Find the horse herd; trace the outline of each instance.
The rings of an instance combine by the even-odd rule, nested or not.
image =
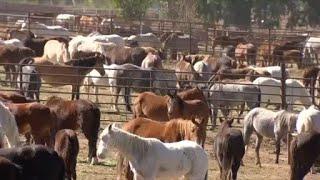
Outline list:
[[[103,35],[95,32],[87,36],[77,36],[71,39],[59,37],[41,38],[35,36],[32,32],[23,30],[13,30],[7,33],[9,38],[0,48],[0,60],[6,72],[6,81],[13,87],[19,87],[20,94],[0,94],[1,123],[0,128],[1,147],[9,147],[0,150],[0,171],[6,179],[61,179],[65,176],[69,179],[76,179],[76,167],[79,144],[75,131],[80,129],[88,141],[88,161],[93,164],[106,157],[110,146],[119,152],[118,167],[118,177],[121,178],[125,166],[127,179],[140,179],[171,178],[183,176],[188,179],[204,179],[208,177],[208,156],[204,149],[206,143],[208,122],[211,118],[211,129],[215,128],[219,109],[224,117],[219,117],[221,124],[214,139],[213,148],[219,166],[221,179],[237,179],[237,172],[241,165],[252,133],[257,135],[256,148],[257,164],[261,166],[259,151],[263,137],[274,138],[276,142],[276,163],[279,163],[280,141],[297,128],[298,135],[291,143],[291,179],[303,179],[320,153],[314,149],[319,148],[320,111],[311,98],[313,87],[319,88],[320,68],[316,67],[305,70],[303,82],[291,78],[288,70],[282,71],[280,66],[257,67],[252,53],[257,52],[254,45],[246,43],[240,39],[236,41],[224,38],[214,40],[214,44],[223,47],[224,53],[219,57],[207,55],[179,55],[174,70],[166,69],[162,61],[164,54],[162,50],[154,47],[126,47],[123,38],[117,35]],[[110,124],[99,134],[101,113],[97,103],[99,99],[98,92],[99,86],[108,86],[113,96],[111,109],[119,113],[118,101],[121,90],[124,89],[125,110],[133,112],[133,118],[120,127]],[[72,85],[72,101],[53,96],[47,99],[45,104],[40,103],[40,89],[43,82],[55,86]],[[293,42],[274,47],[274,61],[283,62],[286,57],[296,57],[295,62],[301,62],[302,51],[290,48]],[[272,104],[276,105],[276,109],[280,108],[283,82],[279,78],[288,78],[285,82],[285,100],[288,105],[287,111],[282,110],[276,112],[262,108]],[[90,86],[95,87],[96,103],[80,98],[80,88],[83,84],[86,88],[89,96]],[[243,131],[232,128],[233,121],[241,118],[246,106],[250,111],[244,116]],[[305,108],[298,114],[292,113],[299,101]],[[25,136],[27,146],[22,146],[19,134]],[[131,91],[139,93],[131,104]],[[230,112],[235,109],[241,109],[236,117]],[[3,169],[9,168],[10,172]]]

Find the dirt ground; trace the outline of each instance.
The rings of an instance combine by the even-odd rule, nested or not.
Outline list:
[[[244,157],[244,166],[241,166],[238,175],[238,179],[253,180],[267,179],[274,180],[281,180],[289,178],[289,166],[287,163],[287,150],[284,144],[282,146],[279,165],[274,163],[275,159],[274,149],[275,149],[274,141],[270,139],[264,139],[262,144],[260,153],[262,165],[262,168],[258,167],[255,163],[254,143],[255,135],[252,136],[252,137],[250,146]],[[77,170],[78,180],[109,180],[116,179],[116,156],[115,152],[110,152],[108,156],[105,160],[101,161],[99,165],[90,166],[87,162],[87,158],[88,148],[87,141],[81,132],[78,132],[80,143],[80,152],[78,158]],[[122,122],[130,119],[130,115],[124,114],[118,115],[109,112],[110,108],[110,96],[105,96],[110,93],[108,90],[102,89],[98,93],[103,95],[99,95],[99,100],[102,113],[102,117],[101,128],[104,128],[111,121]],[[209,156],[209,180],[218,179],[219,170],[218,169],[217,163],[213,155],[213,139],[217,130],[216,128],[213,132],[208,130],[205,149]],[[59,87],[53,88],[47,85],[43,85],[42,90],[41,99],[45,100],[50,96],[56,93],[56,95],[70,99],[70,94],[63,94],[72,90],[69,86]],[[320,179],[320,174],[310,175],[310,174],[305,178],[308,180],[313,180]],[[242,124],[238,124],[235,122],[235,128],[238,128],[242,129]],[[11,89],[4,86],[0,86],[2,91]],[[90,99],[94,101],[95,97],[91,94]],[[1,75],[0,79],[4,79],[3,73]],[[82,95],[82,98],[87,98],[87,95]],[[122,98],[120,98],[120,102],[122,102]]]

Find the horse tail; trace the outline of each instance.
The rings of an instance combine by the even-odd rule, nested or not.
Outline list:
[[[291,142],[289,153],[288,155],[289,157],[290,169],[291,173],[290,174],[290,178],[291,180],[295,179],[296,163],[295,165],[294,161],[296,158],[297,145],[297,141],[295,139],[292,141]],[[289,141],[288,143],[290,143]]]
[[[251,134],[252,134],[254,129],[253,128],[253,122],[255,117],[258,113],[256,108],[252,110],[245,116],[244,121],[244,133],[243,131],[244,137],[243,136],[245,144],[246,145],[248,145],[250,138]]]

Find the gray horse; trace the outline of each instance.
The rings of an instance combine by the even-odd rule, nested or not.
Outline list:
[[[111,87],[111,93],[115,96],[113,104],[114,104],[114,109],[119,113],[118,106],[118,99],[121,89],[125,88],[124,89],[124,98],[126,105],[127,111],[131,111],[130,102],[130,94],[131,90],[138,92],[151,91],[156,92],[159,94],[165,94],[169,93],[171,89],[175,89],[177,81],[175,77],[174,71],[163,70],[147,69],[142,69],[141,67],[131,64],[127,64],[119,65],[113,64],[111,65],[104,65],[105,71],[107,76],[109,80],[109,84]]]
[[[239,124],[239,119],[242,115],[246,104],[250,110],[259,106],[260,102],[260,89],[254,85],[250,82],[246,82],[245,84],[236,84],[218,83],[214,84],[210,87],[209,96],[209,104],[211,104],[212,109],[212,113],[211,122],[214,126],[216,123],[216,119],[218,110],[219,108],[225,118],[229,116],[230,109],[235,107],[240,106],[240,111],[238,115],[238,122]]]
[[[253,109],[245,116],[244,121],[244,140],[247,150],[247,146],[249,143],[250,137],[254,131],[257,135],[255,151],[257,158],[256,164],[257,164],[261,167],[259,152],[260,146],[264,137],[276,139],[276,163],[280,162],[279,161],[280,147],[281,139],[285,139],[287,134],[293,132],[295,128],[298,114],[291,113],[287,111],[283,110],[276,112],[263,108],[258,107]]]

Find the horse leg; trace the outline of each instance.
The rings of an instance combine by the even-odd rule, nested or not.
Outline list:
[[[114,111],[119,112],[118,104],[118,100],[121,89],[122,88],[116,87],[112,87],[111,90],[114,97],[113,108]]]
[[[12,77],[11,82],[11,87],[16,88],[17,86],[17,80],[18,74],[16,73],[18,73],[16,68],[15,65],[10,65],[10,67],[12,74],[11,79]]]
[[[257,159],[256,164],[260,166],[258,167],[261,167],[261,164],[259,152],[260,148],[263,138],[263,136],[259,135],[261,134],[256,133],[257,135],[256,144],[255,148],[256,156]]]
[[[96,85],[94,88],[95,88],[95,98],[96,96],[95,102],[98,103],[99,103],[98,97],[99,89]],[[88,93],[88,95],[89,95],[89,94]],[[88,99],[89,99],[89,98],[88,97]]]
[[[80,98],[80,86],[78,84],[76,87],[76,100],[79,100]]]
[[[125,88],[125,92],[124,97],[126,105],[126,110],[130,112],[132,112],[132,110],[130,104],[130,88],[126,87]]]
[[[234,161],[231,168],[231,172],[232,180],[236,180],[237,178],[237,173],[240,166],[240,161],[236,160],[234,160]]]
[[[242,103],[240,107],[240,111],[238,115],[237,123],[240,124],[240,118],[242,115],[244,111],[245,107],[245,103]]]
[[[281,139],[278,134],[275,134],[276,142],[276,159],[275,163],[278,164],[279,162],[280,148]]]
[[[211,109],[211,130],[213,130],[216,125],[216,120],[218,111],[216,107],[214,105]]]
[[[11,80],[10,82],[11,78],[10,66],[8,65],[4,65],[4,69],[6,73],[5,75],[5,79],[4,84],[7,85],[9,81],[10,84]]]

